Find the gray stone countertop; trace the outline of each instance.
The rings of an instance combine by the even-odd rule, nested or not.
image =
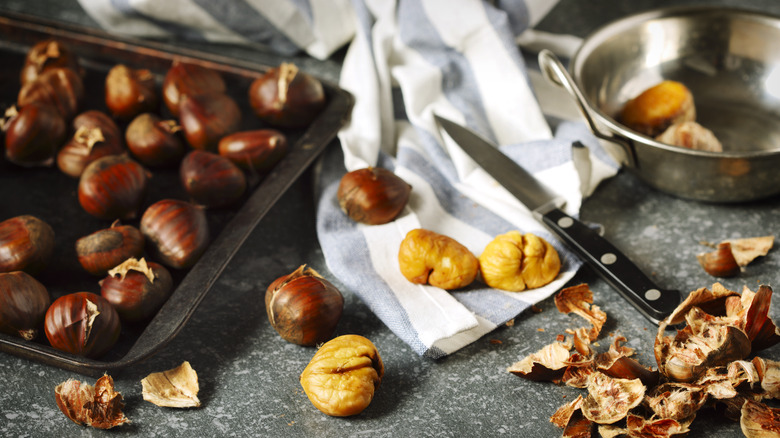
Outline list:
[[[300,387],[298,377],[316,350],[287,343],[276,334],[267,321],[263,298],[268,283],[306,262],[340,286],[327,271],[316,237],[312,172],[307,172],[281,199],[250,236],[178,336],[153,357],[116,375],[116,387],[123,395],[131,423],[108,432],[80,427],[67,420],[54,403],[54,386],[72,377],[94,383],[94,378],[0,353],[0,435],[9,437],[40,436],[293,436],[560,436],[560,431],[547,420],[559,406],[584,392],[574,388],[520,379],[506,372],[509,365],[555,340],[565,329],[583,326],[581,318],[559,313],[550,298],[539,305],[541,312],[520,315],[512,327],[502,327],[448,358],[435,361],[418,356],[382,324],[354,294],[342,287],[346,306],[336,334],[357,333],[369,338],[378,347],[387,371],[371,405],[360,415],[349,418],[330,418],[313,407]],[[607,237],[660,283],[687,292],[716,282],[699,267],[695,255],[704,250],[699,242],[779,233],[780,198],[738,205],[713,205],[678,199],[653,190],[624,172],[606,182],[583,204],[581,218],[604,225]],[[595,295],[595,303],[608,313],[602,348],[616,336],[625,336],[642,364],[655,366],[651,348],[657,330],[586,266],[571,283],[588,282]],[[669,1],[562,1],[541,25],[542,30],[564,30],[582,36],[606,21],[637,10],[679,3]],[[182,410],[158,407],[142,400],[140,380],[149,373],[173,368],[187,359],[199,374],[202,408]],[[95,26],[75,2],[28,1],[4,1],[3,8]],[[780,269],[780,256],[773,251],[737,277],[720,281],[732,290],[776,283]],[[738,437],[739,425],[708,408],[695,420],[690,437]],[[305,61],[307,69],[334,80],[339,72],[337,59],[324,62]],[[750,1],[749,6],[761,9],[764,5],[780,14],[776,1]],[[780,350],[775,346],[761,356],[780,361]],[[778,322],[780,312],[775,305],[770,314]],[[335,141],[328,153],[339,154]],[[722,4],[745,5],[736,1]]]

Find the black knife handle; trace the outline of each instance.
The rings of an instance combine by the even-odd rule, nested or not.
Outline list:
[[[537,212],[544,224],[564,241],[567,246],[577,253],[604,279],[651,321],[657,324],[672,312],[680,302],[680,293],[676,290],[665,290],[660,288],[648,277],[626,256],[593,229],[557,208]]]

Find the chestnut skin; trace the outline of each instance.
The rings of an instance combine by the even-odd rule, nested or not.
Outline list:
[[[164,199],[149,206],[142,216],[140,223],[140,229],[146,239],[155,258],[167,266],[178,269],[190,267],[194,265],[207,248],[210,239],[206,215],[202,208],[188,202],[172,199]]]
[[[283,63],[278,67],[269,69],[265,74],[254,80],[250,86],[248,94],[250,103],[256,115],[262,120],[274,126],[289,128],[298,128],[308,126],[324,107],[327,100],[321,83],[314,77],[298,70],[294,64]]]
[[[17,102],[18,107],[22,107],[33,102],[45,103],[54,106],[66,120],[70,120],[77,114],[84,97],[84,86],[81,78],[78,73],[69,68],[54,68],[45,71],[34,80],[24,85],[19,92]]]
[[[74,135],[57,153],[57,165],[62,172],[77,179],[88,164],[104,156],[122,154],[124,150],[121,130],[110,116],[98,110],[89,110],[77,115],[72,124]]]
[[[113,67],[107,75],[105,83],[105,99],[106,105],[111,113],[118,118],[128,120],[142,113],[156,111],[159,101],[155,86],[155,80],[153,75],[148,69],[132,69],[122,64]]]
[[[128,126],[125,132],[125,140],[132,155],[143,164],[149,166],[166,166],[179,163],[187,149],[178,133],[181,129],[174,120],[163,120],[157,115],[150,113],[143,113],[134,118]]]
[[[90,292],[77,292],[62,296],[54,301],[48,309],[45,316],[44,327],[46,336],[53,348],[73,354],[90,358],[97,358],[103,355],[115,344],[119,337],[121,329],[121,322],[118,314],[111,304],[101,296]]]
[[[241,112],[237,103],[228,95],[221,93],[208,93],[210,94],[188,95],[181,96],[179,107],[179,119],[183,133],[187,141],[193,148],[203,150],[216,151],[220,140],[225,136],[238,130],[241,122]]]
[[[207,207],[217,207],[229,205],[241,198],[247,187],[246,178],[242,170],[227,158],[214,153],[198,150],[193,150],[182,160],[180,168],[180,178],[183,186],[187,192],[197,204]]]
[[[53,163],[59,147],[65,140],[67,125],[65,120],[59,112],[51,105],[35,102],[21,108],[16,115],[12,115],[5,126],[5,154],[8,161],[18,165],[27,167],[36,166],[48,166]]]
[[[141,256],[144,250],[145,240],[140,230],[131,225],[122,225],[117,222],[109,228],[100,230],[78,239],[75,244],[75,248],[80,264],[88,273],[98,276],[104,276],[110,270],[119,265],[126,260],[133,257],[137,258]]]
[[[163,101],[172,114],[178,117],[180,101],[183,95],[195,95],[213,93],[224,93],[226,90],[226,85],[221,75],[217,72],[204,66],[196,64],[186,63],[179,60],[175,60],[167,72],[163,82],[162,89]]]
[[[88,213],[100,219],[109,220],[114,220],[118,219],[127,220],[135,218],[142,205],[146,195],[148,180],[147,171],[139,164],[125,155],[110,155],[101,158],[89,164],[85,169],[80,178],[78,188],[78,200],[83,209]]]
[[[224,137],[219,141],[218,150],[220,155],[229,159],[243,169],[258,172],[265,172],[271,169],[286,155],[288,148],[287,138],[282,132],[271,129],[254,130],[237,132]]]
[[[21,337],[26,340],[32,340],[37,336],[39,327],[43,324],[45,314],[51,302],[49,294],[45,286],[28,274],[22,271],[0,273],[0,332]]]
[[[136,268],[125,270],[124,275],[118,274],[109,275],[100,282],[101,288],[101,294],[117,311],[122,321],[130,323],[145,321],[154,316],[159,309],[171,295],[173,288],[173,280],[168,270],[162,265],[152,262],[146,262],[147,267],[152,276],[152,281],[147,277],[146,273]],[[137,260],[127,260],[135,262]]]
[[[62,42],[54,39],[48,39],[36,43],[28,52],[26,56],[24,65],[21,72],[20,83],[23,85],[34,80],[42,73],[47,70],[60,67],[69,68],[76,72],[81,72],[79,57],[73,53],[69,46]]]
[[[54,250],[55,240],[55,232],[48,223],[34,216],[28,215],[22,215],[0,222],[0,272],[24,271],[33,275],[41,271],[48,263]]]

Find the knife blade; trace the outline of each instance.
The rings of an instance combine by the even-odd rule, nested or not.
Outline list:
[[[469,128],[434,114],[436,121],[441,129],[470,157],[530,210],[533,216],[560,238],[570,249],[581,257],[603,279],[615,289],[649,320],[657,324],[672,312],[680,302],[680,291],[660,288],[617,248],[597,232],[580,221],[561,210],[561,198],[530,173],[504,154],[491,142]]]

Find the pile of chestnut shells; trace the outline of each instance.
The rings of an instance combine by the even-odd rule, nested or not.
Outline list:
[[[154,73],[120,64],[109,70],[104,86],[106,110],[84,108],[85,87],[80,59],[67,45],[53,39],[37,43],[28,53],[21,74],[21,86],[16,103],[7,109],[2,125],[6,160],[22,167],[54,166],[77,181],[77,201],[86,213],[106,222],[106,227],[72,242],[83,270],[99,279],[96,292],[74,292],[53,300],[45,286],[34,277],[45,267],[53,251],[54,231],[44,220],[30,216],[19,216],[0,223],[0,331],[33,340],[42,326],[52,347],[91,358],[103,355],[118,339],[122,323],[142,323],[152,318],[174,288],[168,269],[188,269],[205,251],[210,239],[205,208],[227,207],[243,198],[250,181],[270,171],[287,154],[287,137],[275,128],[306,127],[325,106],[325,94],[319,81],[287,63],[255,79],[247,92],[248,104],[268,128],[242,131],[242,115],[238,103],[228,94],[221,73],[199,64],[174,61],[158,89]],[[154,172],[178,168],[181,184],[190,199],[148,200],[149,186],[154,183]]]

